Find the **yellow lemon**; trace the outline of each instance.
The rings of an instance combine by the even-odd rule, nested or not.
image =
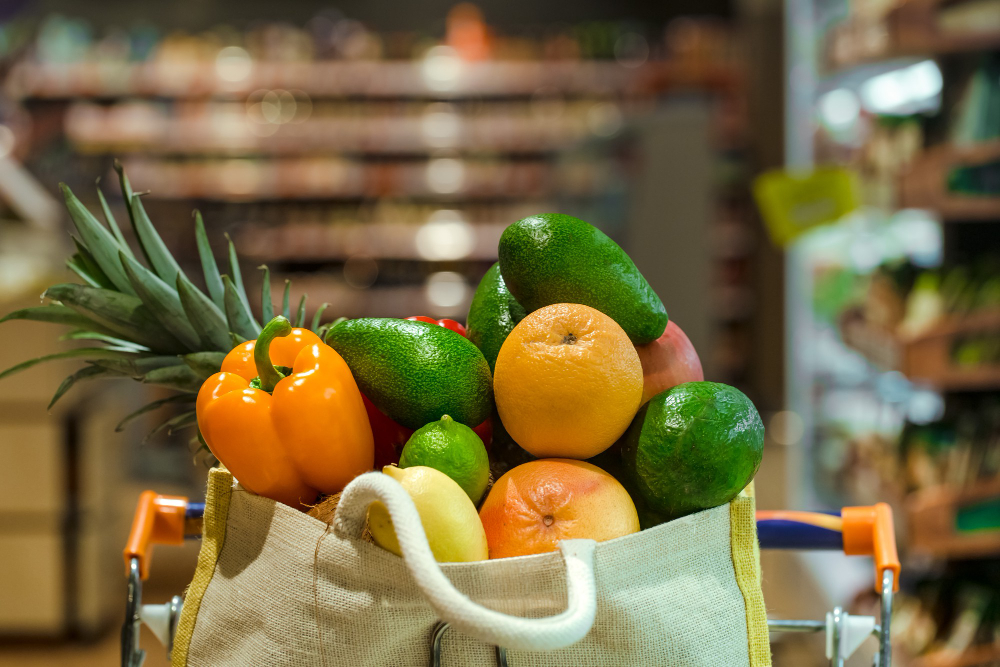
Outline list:
[[[485,560],[489,557],[486,535],[475,506],[460,485],[445,474],[428,466],[416,466],[404,469],[387,465],[382,471],[400,483],[410,496],[415,505],[435,559],[440,562],[460,562]],[[368,512],[369,529],[376,543],[390,552],[402,555],[388,511],[382,503],[376,502],[371,505]]]

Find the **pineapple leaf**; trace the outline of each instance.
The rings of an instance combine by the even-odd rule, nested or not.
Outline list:
[[[265,264],[257,268],[263,270],[262,289],[261,302],[262,318],[265,323],[270,322],[274,317],[274,310],[271,292],[270,277],[269,269]]]
[[[114,289],[114,285],[105,273],[96,262],[93,256],[82,242],[74,236],[71,237],[77,249],[77,253],[74,256],[82,266],[87,274],[93,281],[97,283],[95,286],[109,289]],[[80,275],[78,270],[71,266],[72,269]]]
[[[64,379],[54,394],[47,407],[50,410],[56,403],[73,385],[82,380],[95,379],[103,377],[123,377],[121,374],[106,368],[95,366],[86,366]]]
[[[225,288],[225,300],[226,314],[229,325],[229,330],[238,334],[247,339],[256,339],[260,332],[260,328],[253,319],[248,308],[239,295],[236,287],[228,275],[222,275]]]
[[[168,422],[167,427],[168,434],[171,435],[178,431],[184,430],[193,426],[197,426],[197,418],[196,411],[193,410],[186,413],[179,415]]]
[[[155,273],[166,285],[172,285],[176,283],[177,274],[184,274],[153,225],[146,212],[139,195],[133,194],[131,198],[132,220],[135,232],[148,263]]]
[[[201,339],[202,343],[202,349],[216,350],[222,352],[227,352],[232,349],[231,341],[229,337],[229,328],[224,314],[212,301],[192,284],[186,277],[179,275],[177,282],[178,293],[185,312]]]
[[[88,286],[100,288],[107,288],[108,286],[99,282],[96,278],[91,275],[86,267],[82,258],[79,254],[75,254],[65,261],[66,266],[85,282]]]
[[[196,425],[197,419],[195,411],[190,411],[170,418],[154,427],[142,440],[142,444],[147,444],[151,438],[160,432],[166,430],[167,434],[171,435],[175,432]]]
[[[133,378],[141,378],[151,371],[179,364],[181,360],[176,356],[158,355],[152,356],[135,357],[130,359],[100,359],[90,360],[91,364],[119,372]]]
[[[221,370],[222,363],[226,356],[223,352],[206,351],[183,355],[184,362],[196,373],[200,376],[206,379],[217,373]]]
[[[217,307],[221,313],[224,308],[224,288],[217,264],[211,249],[200,211],[194,210],[196,242],[207,288],[212,301]]]
[[[149,352],[149,348],[117,337],[93,331],[82,329],[78,329],[69,332],[59,337],[59,341],[70,340],[96,340],[107,343],[119,349],[129,349],[138,352]]]
[[[183,345],[166,331],[162,327],[153,315],[138,297],[118,292],[69,283],[64,283],[49,287],[43,296],[60,302],[97,323],[99,330],[140,344],[161,353],[173,353],[183,351]],[[85,323],[83,328],[90,328]]]
[[[236,347],[250,339],[248,339],[234,332],[230,332],[230,336],[232,347]]]
[[[349,320],[345,317],[340,317],[322,326],[317,333],[320,337],[325,343],[330,331],[338,325]]]
[[[291,282],[286,278],[282,304],[282,315],[287,319],[291,319],[290,302],[290,294]]]
[[[152,370],[145,374],[141,381],[146,384],[150,384],[167,387],[186,392],[197,393],[203,381],[188,365],[182,363],[177,365],[169,366]]]
[[[0,372],[0,380],[44,362],[61,359],[80,357],[88,357],[92,360],[115,359],[126,359],[136,357],[135,353],[99,347],[87,347],[83,348],[76,348],[28,360]]]
[[[313,317],[310,329],[315,333],[317,332],[319,327],[322,315],[324,311],[327,307],[331,305],[330,303],[324,301],[318,308],[316,312]]]
[[[134,229],[135,223],[133,217],[134,213],[130,203],[134,193],[129,180],[125,174],[124,169],[119,160],[115,159],[113,165],[114,170],[118,173],[119,177],[120,186],[125,204],[126,209],[128,213],[130,221]]]
[[[296,318],[294,326],[299,327],[304,327],[306,316],[306,305],[307,295],[303,293],[298,306]]]
[[[177,338],[188,349],[194,351],[199,349],[199,335],[187,318],[177,292],[171,285],[166,283],[135,260],[127,257],[121,252],[120,257],[126,273],[137,293],[163,327]]]
[[[66,306],[58,304],[49,304],[43,306],[31,307],[14,311],[0,318],[0,323],[10,320],[26,320],[66,325],[81,329],[92,331],[96,333],[113,334],[111,330],[105,328],[85,316]]]
[[[196,396],[192,394],[179,394],[154,401],[138,409],[124,417],[115,427],[115,432],[121,432],[128,423],[141,416],[157,409],[165,405],[180,402],[192,402],[196,400]]]
[[[99,186],[100,178],[98,182],[97,192],[103,214],[110,229],[113,235],[117,240],[122,251],[128,256],[134,259],[134,255],[132,250],[124,236]]]
[[[96,262],[118,290],[128,295],[134,295],[135,293],[124,272],[119,259],[120,248],[117,240],[90,212],[76,197],[65,184],[60,184],[71,218],[84,243],[93,256]]]
[[[256,330],[254,337],[261,331],[261,326],[253,317],[248,298],[242,278],[235,246],[227,234],[228,248],[229,275],[245,311],[249,316],[251,322]],[[228,286],[226,290],[228,293]]]

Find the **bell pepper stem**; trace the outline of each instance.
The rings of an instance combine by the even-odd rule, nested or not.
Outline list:
[[[280,315],[273,318],[263,329],[257,339],[254,349],[254,358],[261,390],[271,393],[275,386],[284,376],[271,362],[269,354],[270,344],[274,338],[287,336],[291,333],[292,327],[288,319]]]

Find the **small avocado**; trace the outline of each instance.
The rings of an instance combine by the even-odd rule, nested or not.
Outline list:
[[[510,292],[528,313],[545,306],[557,303],[580,303],[594,308],[613,318],[624,330],[635,345],[649,343],[663,334],[668,321],[668,315],[661,301],[629,257],[614,241],[589,223],[567,215],[557,214],[540,214],[523,219],[507,227],[499,241],[499,266],[505,283]]]
[[[467,319],[467,336],[482,352],[488,363],[491,371],[495,370],[496,359],[504,341],[514,327],[526,314],[525,309],[516,301],[507,288],[501,275],[499,263],[494,263],[481,280],[473,297]]]
[[[479,349],[460,334],[435,324],[390,318],[361,318],[342,322],[329,330],[325,341],[343,357],[364,395],[389,418],[407,428],[417,429],[446,415],[463,424],[481,424],[493,410],[492,377],[489,366]]]

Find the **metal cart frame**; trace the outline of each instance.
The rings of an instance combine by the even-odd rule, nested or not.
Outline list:
[[[874,657],[874,667],[891,667],[890,625],[894,593],[898,591],[900,566],[896,546],[891,508],[883,502],[873,506],[843,508],[839,513],[784,511],[758,511],[757,528],[761,549],[836,550],[850,556],[872,556],[875,562],[875,589],[881,598],[880,618],[851,615],[838,606],[828,613],[825,620],[798,620],[768,619],[768,627],[771,632],[826,632],[826,656],[832,667],[843,667],[847,658],[870,636],[878,637],[878,650]],[[183,602],[179,595],[164,604],[142,605],[142,582],[148,578],[153,546],[157,544],[180,545],[185,539],[200,538],[205,503],[191,503],[184,497],[159,495],[147,490],[140,497],[124,556],[128,581],[125,618],[121,635],[121,667],[142,667],[146,653],[139,645],[139,629],[144,622],[170,651]],[[429,645],[430,665],[440,667],[442,639],[449,625],[440,622],[434,629]],[[499,667],[511,667],[505,648],[496,647],[496,660]]]

